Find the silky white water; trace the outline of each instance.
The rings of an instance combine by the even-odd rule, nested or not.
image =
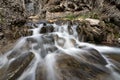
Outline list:
[[[57,61],[57,55],[64,54],[74,57],[77,60],[81,60],[83,59],[78,56],[85,54],[90,55],[86,48],[91,48],[97,50],[100,54],[106,60],[107,64],[105,67],[111,72],[110,76],[114,76],[110,79],[113,80],[120,80],[119,73],[118,73],[111,67],[114,66],[116,66],[110,62],[109,59],[104,55],[107,54],[113,53],[116,54],[120,54],[120,48],[111,47],[105,46],[99,46],[92,44],[78,41],[78,35],[79,35],[76,30],[77,29],[77,25],[75,25],[71,26],[70,31],[68,25],[69,24],[62,25],[58,25],[54,23],[52,24],[47,24],[45,25],[41,23],[42,24],[38,24],[38,27],[31,29],[29,30],[33,32],[34,33],[30,36],[24,37],[19,39],[15,46],[13,47],[14,48],[3,55],[0,55],[0,71],[8,69],[10,64],[15,61],[20,57],[26,53],[30,53],[29,52],[33,53],[34,57],[33,58],[26,68],[24,70],[19,76],[15,77],[16,79],[14,80],[36,80],[36,73],[38,65],[44,63],[45,72],[42,73],[45,73],[46,77],[44,80],[59,80],[56,78],[60,76],[57,72],[56,65]],[[1,76],[0,80],[8,80],[4,77],[10,78],[9,79],[15,75],[7,75],[9,72],[6,71],[0,75]],[[44,33],[40,33],[40,32],[43,28],[44,27],[46,29]],[[71,79],[82,80],[78,78],[73,76],[72,77]],[[48,28],[51,26],[53,26],[53,31],[52,31]],[[112,64],[112,66],[107,66],[110,65],[111,65]],[[93,63],[92,65],[94,65]],[[79,48],[80,47],[82,48]],[[17,74],[17,71],[16,72]]]

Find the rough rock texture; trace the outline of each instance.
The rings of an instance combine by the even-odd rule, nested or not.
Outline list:
[[[102,80],[103,78],[107,80],[108,77],[107,76],[108,74],[101,69],[99,69],[96,67],[90,64],[83,61],[82,59],[78,60],[68,55],[62,54],[64,55],[59,55],[57,60],[57,64],[55,65],[57,65],[56,70],[58,70],[57,73],[61,75],[59,76],[58,76],[57,80],[65,80],[63,79],[68,80],[75,80],[73,79],[77,80],[81,79],[82,80],[94,80],[99,79],[97,80]],[[74,75],[74,77],[71,76]],[[95,69],[95,73],[94,71]]]
[[[0,3],[0,46],[9,44],[16,41],[19,37],[27,35],[30,35],[27,29],[24,25],[26,23],[30,21],[31,22],[37,22],[41,19],[47,19],[45,20],[54,19],[62,18],[60,19],[69,18],[69,20],[71,20],[76,19],[81,20],[81,18],[78,19],[77,17],[88,18],[96,18],[105,23],[103,26],[99,25],[92,27],[95,31],[91,30],[89,34],[89,32],[86,33],[90,36],[94,36],[89,38],[85,37],[85,41],[89,41],[93,40],[94,42],[99,43],[103,42],[108,43],[108,42],[111,44],[117,41],[117,43],[119,38],[120,38],[120,1],[118,0],[1,0]],[[103,38],[101,39],[102,36],[105,36],[103,40]],[[96,39],[91,39],[94,37]],[[87,28],[83,28],[86,29],[87,31]],[[118,42],[117,45],[119,45]],[[97,27],[100,26],[102,27]],[[96,32],[97,29],[97,34]],[[88,22],[87,24],[89,24]],[[87,27],[89,27],[88,25]],[[83,23],[84,25],[84,22]],[[106,25],[108,26],[105,26]]]
[[[59,50],[55,56],[55,62],[54,69],[56,74],[55,75],[55,80],[88,80],[113,80],[115,79],[110,79],[111,77],[110,75],[111,73],[109,69],[105,67],[107,64],[106,60],[103,57],[97,50],[90,48],[85,48],[87,47],[83,48],[84,52],[80,52],[74,55],[78,56],[77,57],[70,55],[69,56],[69,52],[66,52]],[[31,64],[33,60],[34,61],[35,54],[31,52],[29,52],[21,53],[21,49],[20,48],[20,52],[15,50],[14,49],[8,57],[9,60],[13,59],[13,61],[11,61],[10,65],[1,69],[0,70],[0,79],[3,80],[14,80],[18,78],[23,74],[24,70],[30,69],[30,62]],[[35,73],[36,75],[35,80],[46,80],[47,76],[46,72],[47,70],[45,64],[45,60],[48,54],[43,58],[43,61],[38,64],[36,71],[35,69]],[[29,78],[24,78],[27,80],[32,77],[27,77]],[[51,53],[49,54],[53,54],[55,53]],[[47,66],[48,68],[51,66]]]

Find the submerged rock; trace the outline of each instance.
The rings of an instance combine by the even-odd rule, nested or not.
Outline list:
[[[62,79],[71,80],[75,79],[77,80],[81,79],[82,80],[94,80],[99,79],[97,80],[102,80],[103,76],[105,80],[106,77],[106,80],[107,80],[107,75],[109,74],[105,72],[101,69],[100,69],[97,67],[86,62],[87,61],[81,60],[83,59],[81,56],[80,60],[73,58],[73,56],[68,55],[64,54],[60,54],[62,55],[59,55],[57,61],[57,65],[56,70],[58,70],[57,74],[59,74],[59,76],[58,80],[64,80]],[[102,76],[102,78],[99,77]]]
[[[119,45],[120,31],[120,13],[119,0],[1,0],[0,5],[0,55],[0,80],[17,80],[15,79],[22,80],[119,80],[119,76],[120,70],[120,64],[119,55],[113,54],[109,54],[110,59],[109,59],[97,50],[92,47],[95,45],[84,43],[87,42],[98,44],[116,45]],[[20,40],[21,42],[17,46],[13,46],[13,44],[19,37],[25,37]],[[40,19],[47,19],[45,20],[53,19],[49,21],[45,21],[41,22]],[[29,23],[29,26],[24,24]],[[104,48],[99,48],[102,49],[104,52]],[[9,50],[11,52],[5,52]],[[112,65],[109,63],[113,63]],[[86,44],[82,45],[79,44]]]
[[[1,79],[5,79],[12,80],[17,78],[23,73],[26,68],[30,63],[32,60],[34,56],[32,53],[22,53],[25,55],[21,55],[17,58],[12,59],[14,60],[9,61],[8,65],[8,69],[7,67],[5,74],[4,72],[0,78]],[[10,65],[9,66],[9,64],[10,64]]]
[[[16,44],[9,52],[5,53],[1,56],[0,55],[0,60],[5,60],[2,62],[0,62],[0,73],[1,71],[0,78],[3,79],[7,79],[12,80],[16,79],[21,80],[40,80],[38,79],[45,80],[74,80],[72,79],[79,80],[118,80],[116,79],[115,79],[113,73],[117,74],[116,69],[119,73],[119,69],[115,68],[115,69],[110,66],[109,66],[111,61],[105,56],[101,52],[100,54],[99,49],[104,50],[103,48],[88,43],[82,42],[81,41],[80,37],[84,35],[87,35],[84,37],[84,41],[88,39],[90,40],[94,40],[94,35],[97,36],[101,34],[99,29],[97,27],[101,29],[104,27],[99,25],[90,25],[90,23],[86,21],[80,21],[60,20],[62,21],[50,22],[49,23],[45,22],[34,23],[27,29],[32,31],[32,35],[21,38]],[[16,30],[16,28],[12,28],[12,30]]]

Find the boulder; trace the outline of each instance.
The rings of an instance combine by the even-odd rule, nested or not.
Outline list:
[[[24,71],[29,64],[32,60],[34,56],[32,53],[25,53],[25,54],[20,56],[16,59],[11,62],[5,73],[2,74],[4,75],[0,77],[0,79],[7,79],[12,80],[17,78],[20,77],[20,76]]]
[[[96,19],[86,18],[85,20],[91,23],[89,24],[91,25],[98,25],[100,22],[100,20]]]
[[[85,63],[83,59],[81,56],[80,60],[78,60],[74,58],[72,58],[74,57],[66,54],[62,54],[58,56],[56,66],[57,74],[59,74],[57,80],[64,80],[62,79],[71,80],[75,79],[78,80],[76,79],[80,80],[78,79],[85,80],[90,80],[88,79],[97,80],[95,79],[102,80],[104,77],[104,79],[106,78],[107,80],[107,75],[109,74],[103,71],[104,70],[97,68],[99,67],[95,67],[95,66],[90,64],[86,62]],[[102,74],[101,75],[101,76],[98,75]],[[99,78],[102,77],[102,79]]]

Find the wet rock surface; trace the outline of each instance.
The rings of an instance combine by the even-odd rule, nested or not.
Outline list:
[[[0,70],[1,72],[0,77],[1,75],[0,79],[3,80],[7,80],[5,79],[12,80],[13,80],[17,78],[23,73],[25,69],[32,60],[34,55],[31,53],[22,53],[25,55],[21,55],[13,60],[9,61],[8,64],[11,64],[9,66],[5,65],[8,67],[1,69]],[[7,71],[2,73],[3,69],[5,71]],[[5,73],[5,74],[4,75],[4,73]],[[5,75],[6,74],[8,75]]]
[[[64,38],[58,35],[48,34],[53,33],[59,28],[55,28],[56,24],[61,27],[60,32],[64,33],[64,31],[68,31],[69,35],[73,35],[81,42],[88,42],[96,44],[114,46],[120,47],[120,39],[119,41],[120,35],[120,1],[118,0],[62,0],[1,0],[0,3],[0,54],[3,56],[0,56],[0,79],[4,80],[8,79],[9,80],[14,80],[19,78],[19,80],[29,80],[33,79],[33,73],[30,74],[28,69],[34,61],[37,65],[34,76],[35,76],[35,80],[53,80],[48,73],[49,72],[46,66],[46,60],[51,62],[54,57],[50,58],[49,54],[57,53],[55,56],[56,61],[53,67],[55,70],[55,80],[118,80],[112,77],[112,71],[106,66],[108,63],[103,55],[97,50],[93,48],[90,48],[86,46],[79,46],[76,41],[76,40],[71,38],[69,46],[74,47],[78,49],[84,51],[74,55],[70,55],[70,52],[66,53],[54,45],[56,44],[65,49],[66,49],[65,43],[68,41]],[[114,64],[113,69],[119,73],[120,73],[120,65],[119,54],[107,54],[109,61]],[[25,43],[22,47],[15,48],[14,46],[17,41],[20,37],[25,37],[28,36]],[[31,36],[33,32],[37,33],[32,29],[39,28],[41,23],[43,23],[43,26],[38,33],[43,35],[38,38],[33,38],[36,36]],[[7,56],[8,62],[1,67],[2,64],[1,61],[2,60],[6,61],[3,55],[8,51],[13,49],[13,51]],[[41,55],[42,61],[37,63],[38,52],[33,51],[32,53],[28,51],[33,49],[35,50],[42,49],[39,53]],[[21,77],[25,70],[28,74],[26,78]],[[67,30],[63,30],[66,24],[68,25]],[[41,19],[46,19],[42,21]]]
[[[91,32],[94,34],[95,41],[92,37],[87,38],[85,41],[89,41],[89,39],[94,41],[97,43],[101,43],[102,40],[104,44],[108,45],[110,44],[119,46],[118,41],[119,36],[120,38],[119,29],[120,31],[119,24],[120,26],[119,16],[120,12],[119,11],[119,1],[117,0],[96,0],[98,1],[90,0],[92,1],[86,0],[47,0],[18,0],[14,1],[8,0],[6,1],[2,0],[0,3],[0,40],[1,38],[0,44],[3,45],[8,45],[8,41],[9,43],[9,44],[16,41],[19,37],[29,35],[29,33],[24,32],[23,28],[27,29],[24,26],[24,24],[30,21],[37,21],[37,22],[41,19],[47,19],[47,20],[59,18],[67,17],[71,20],[76,18],[77,15],[78,17],[82,14],[86,14],[88,16],[85,16],[81,15],[84,17],[89,18],[88,12],[95,12],[90,14],[96,14],[91,17],[96,18],[97,14],[100,18],[101,21],[101,19],[106,23],[102,25],[96,25],[97,28],[94,28],[94,31]],[[108,26],[104,26],[110,23],[109,27],[110,26],[111,27],[111,23],[113,24],[112,27],[112,28],[108,28]],[[104,40],[100,38],[102,36],[107,36]],[[92,34],[88,32],[89,36],[92,36]],[[106,29],[108,29],[108,32],[106,34]],[[97,26],[103,26],[103,28],[99,27]],[[16,27],[17,28],[13,30],[14,27]],[[12,36],[16,34],[18,36]],[[98,33],[96,33],[96,29]],[[110,30],[113,29],[113,31]],[[100,29],[101,31],[101,32],[99,31]],[[81,18],[80,19],[81,21]],[[117,30],[119,31],[116,31]]]
[[[65,54],[61,51],[59,51],[61,52],[56,54],[56,59],[57,59],[55,63],[57,63],[53,66],[56,68],[54,68],[56,72],[56,80],[65,80],[63,79],[70,80],[76,79],[80,80],[78,79],[85,80],[101,80],[105,79],[107,80],[108,77],[106,77],[110,74],[109,71],[104,65],[107,65],[106,62],[103,57],[95,50],[88,49],[88,50],[86,48],[85,51],[88,51],[90,50],[92,52],[84,53],[80,53],[76,56],[78,56],[78,58],[76,58],[70,55],[66,54]],[[1,76],[0,74],[1,78],[2,79],[6,79],[13,80],[19,78],[19,77],[26,69],[29,64],[30,66],[30,63],[33,59],[34,58],[34,54],[32,53],[21,53],[23,54],[19,56],[11,62],[10,61],[10,65],[7,67],[9,68],[3,69],[8,71],[4,74],[4,72]],[[35,73],[36,75],[36,79],[34,80],[40,80],[38,79],[45,80],[46,80],[47,77],[46,72],[45,64],[43,63],[39,63],[39,65],[38,65]],[[96,65],[101,65],[101,68],[100,68]],[[27,80],[29,80],[29,77],[26,77],[28,78],[24,78]],[[94,62],[95,58],[95,57],[98,59],[95,61]],[[99,58],[95,56],[97,55],[101,58]],[[103,61],[100,60],[102,60],[103,58]],[[93,58],[94,60],[92,60]],[[0,70],[2,70],[1,68]]]
[[[111,60],[107,59],[107,57],[103,55],[103,52],[100,52],[99,49],[103,50],[104,52],[104,48],[96,48],[99,46],[91,47],[95,45],[89,44],[83,44],[81,41],[79,44],[79,36],[76,36],[80,34],[78,33],[83,31],[76,31],[81,29],[78,29],[86,26],[86,29],[89,25],[89,27],[88,31],[93,29],[93,25],[91,26],[89,22],[84,22],[84,24],[80,21],[60,20],[62,21],[56,21],[55,23],[51,22],[44,22],[36,23],[36,25],[33,24],[29,29],[32,33],[32,35],[21,38],[13,48],[8,52],[3,54],[0,58],[1,60],[3,57],[4,62],[1,62],[0,71],[1,72],[0,77],[2,79],[7,79],[12,80],[16,79],[21,80],[31,80],[29,79],[36,80],[40,80],[38,79],[45,80],[74,80],[72,79],[81,80],[117,80],[114,78],[113,71],[109,68],[113,67],[113,70],[119,73],[119,56],[118,58],[114,55],[109,55]],[[111,67],[106,67],[110,65],[108,61],[112,62],[115,65]]]
[[[81,60],[76,60],[76,59],[68,55],[60,55],[58,58],[57,63],[58,68],[57,66],[57,68],[59,72],[57,72],[61,74],[59,75],[61,75],[59,80],[65,80],[63,79],[70,80],[77,79],[75,80],[79,79],[78,80],[80,79],[85,80],[96,80],[96,78],[99,80],[103,80],[101,79],[100,79],[99,75],[103,75],[104,78],[105,76],[107,80],[107,75],[109,74],[105,72],[101,69],[98,69],[98,68],[88,63],[84,62],[84,60],[80,59]],[[74,75],[74,77],[71,76]]]

